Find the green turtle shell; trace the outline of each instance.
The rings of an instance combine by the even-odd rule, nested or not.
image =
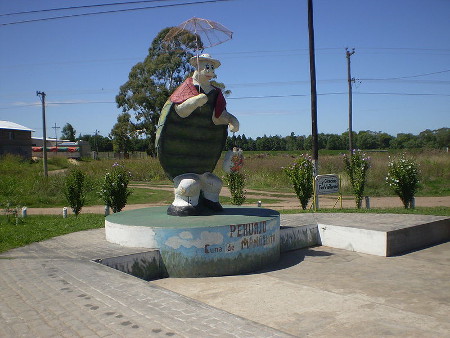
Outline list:
[[[227,138],[227,125],[215,125],[212,121],[216,99],[220,90],[216,89],[208,93],[208,102],[204,105],[196,109],[187,118],[182,118],[176,113],[174,105],[169,99],[162,110],[156,134],[156,141],[157,155],[162,167],[169,178],[172,179],[180,174],[191,173],[201,174],[213,171],[219,159]]]

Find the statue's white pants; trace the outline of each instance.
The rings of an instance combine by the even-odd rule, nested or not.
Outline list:
[[[180,175],[174,178],[174,186],[175,198],[172,204],[179,207],[188,206],[197,206],[199,201],[200,192],[202,192],[204,197],[205,198],[213,202],[219,202],[219,195],[223,184],[221,179],[212,173],[207,172],[201,175],[190,173]]]

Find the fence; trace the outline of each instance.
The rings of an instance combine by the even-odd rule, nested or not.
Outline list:
[[[123,153],[107,152],[103,152],[95,153],[97,152],[92,152],[92,158],[103,159],[116,159],[120,160],[127,159],[145,159],[151,157],[145,152],[139,152]]]

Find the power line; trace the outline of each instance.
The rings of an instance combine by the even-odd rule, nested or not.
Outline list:
[[[444,80],[414,80],[396,79],[359,79],[357,80],[372,81],[395,81],[395,83],[417,84],[429,84],[446,85],[450,84],[450,81]]]
[[[450,72],[450,70],[444,70],[442,71],[435,72],[429,73],[419,74],[408,76],[399,77],[391,78],[375,78],[361,79],[359,80],[369,81],[373,81],[392,80],[396,80],[403,79],[414,78],[419,77],[432,75],[445,73]]]
[[[429,48],[425,48],[405,47],[368,47],[366,48],[359,48],[357,49],[366,50],[401,50],[420,51],[433,51],[450,52],[450,49],[443,49]]]
[[[378,48],[357,48],[363,51],[363,54],[415,54],[419,55],[427,53],[434,55],[447,55],[450,53],[450,49],[446,48],[424,48],[402,47],[382,47]]]
[[[87,13],[66,15],[44,18],[18,21],[7,23],[1,23],[0,26],[4,26],[20,24],[31,23],[36,22],[53,20],[87,16],[105,14],[110,14],[115,13],[137,11],[141,10],[154,9],[165,8],[183,6],[188,6],[193,5],[213,3],[233,1],[235,0],[204,0],[206,1],[189,2],[183,3],[162,5],[152,6],[138,7],[134,8],[105,11]]]
[[[276,98],[295,97],[308,97],[311,95],[307,94],[286,94],[282,95],[269,95],[253,96],[233,97],[227,97],[227,100],[231,100],[250,99],[257,99]]]
[[[450,94],[429,93],[411,93],[393,92],[354,92],[354,94],[365,95],[385,95],[404,96],[435,96],[450,97]]]
[[[377,50],[400,51],[408,51],[429,52],[441,52],[450,53],[450,49],[426,48],[413,48],[406,47],[404,48],[357,48],[363,50]],[[273,50],[260,50],[258,51],[248,51],[232,52],[228,52],[220,53],[220,55],[224,55],[231,54],[229,55],[242,54],[262,53],[260,54],[277,52]],[[317,51],[336,51],[336,53],[340,53],[346,48],[338,47],[318,47],[314,49]],[[308,53],[308,48],[300,48],[298,49],[292,49],[280,50],[286,52],[301,52]]]
[[[297,85],[308,84],[311,82],[308,80],[301,80],[299,81],[276,81],[264,82],[242,83],[235,83],[227,84],[226,87],[231,87],[229,88],[236,87],[250,87],[271,86],[276,86]],[[320,83],[329,82],[342,82],[345,80],[343,79],[324,79],[322,80],[317,80],[317,82],[322,82]]]
[[[0,69],[9,69],[13,67],[36,66],[45,66],[49,65],[56,66],[54,65],[61,66],[77,64],[102,63],[109,62],[119,62],[142,61],[142,57],[135,56],[137,57],[117,58],[89,59],[83,60],[66,61],[44,62],[36,63],[16,64],[0,65]],[[231,53],[215,53],[215,56],[219,57],[223,57],[228,59],[236,57],[237,58],[253,58],[259,56],[262,54],[277,54],[277,56],[288,56],[301,55],[296,52],[300,51],[306,55],[307,53],[307,49],[278,49],[280,50],[250,51],[238,51]],[[411,76],[390,78],[383,78],[379,79],[373,78],[362,79],[364,80],[380,80],[403,79],[413,77],[423,76],[449,72],[450,70],[444,70],[438,72],[415,75]],[[342,51],[341,48],[316,48],[316,51],[335,49]],[[219,0],[222,1],[234,1],[232,0]],[[288,54],[293,52],[297,54]],[[268,55],[271,57],[274,55]],[[342,79],[336,79],[340,81]]]
[[[305,85],[310,83],[307,79],[302,81],[274,81],[264,82],[242,83],[233,83],[225,85],[228,88],[240,88],[263,87],[279,87],[286,86]],[[61,96],[76,95],[108,95],[112,93],[116,93],[118,89],[108,88],[100,89],[84,89],[62,90],[50,90],[55,95]],[[445,86],[450,85],[450,81],[440,80],[395,80],[396,82],[410,84],[420,84],[443,85]],[[6,99],[8,98],[21,97],[29,94],[27,92],[19,92],[0,93],[0,98]],[[343,79],[327,79],[317,80],[318,83],[343,83],[347,80],[342,78]],[[374,79],[374,81],[391,81],[388,79]],[[370,79],[362,79],[366,81],[370,81]],[[33,103],[28,105],[34,105]]]
[[[148,3],[168,1],[174,1],[172,0],[143,0],[141,1],[119,2],[114,3],[110,3],[90,5],[64,7],[48,9],[36,10],[18,12],[14,12],[10,13],[0,14],[0,17],[6,16],[10,16],[41,13],[57,11],[71,10],[101,7],[114,6],[126,5],[144,3]]]
[[[422,96],[445,97],[450,97],[450,94],[430,93],[416,93],[394,92],[353,92],[354,95],[381,95],[404,96]],[[234,100],[257,99],[284,98],[291,97],[309,97],[311,94],[284,94],[280,95],[269,95],[251,96],[231,97],[227,97],[227,100]],[[92,104],[115,104],[115,101],[84,101],[82,102],[46,102],[46,106],[65,105]],[[323,93],[317,93],[318,96],[345,95],[348,95],[348,92],[327,92]],[[15,105],[14,108],[22,108],[26,107],[37,106],[41,103],[30,103],[26,104]],[[4,110],[11,109],[11,107],[0,107],[0,110]]]

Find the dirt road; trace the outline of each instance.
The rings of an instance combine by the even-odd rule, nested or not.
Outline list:
[[[296,209],[300,209],[300,204],[295,194],[253,190],[247,189],[247,198],[255,199],[261,202],[262,207],[276,209],[274,210]],[[450,196],[445,196],[441,197],[416,197],[415,203],[417,207],[450,207]],[[370,208],[401,208],[403,205],[398,197],[370,197]],[[319,199],[319,208],[340,208],[341,204],[337,195],[322,195]],[[36,214],[62,214],[62,207],[56,208],[28,208],[27,212],[29,215]],[[92,213],[103,214],[105,210],[104,206],[99,205],[97,206],[84,206],[81,213]],[[155,206],[168,205],[165,203],[152,203],[150,204],[135,204],[127,205],[124,210],[130,210],[147,207]],[[342,196],[342,208],[355,208],[355,204],[353,196]],[[172,190],[171,186],[157,186],[159,187],[144,185],[133,185],[133,187],[167,190]],[[221,196],[230,196],[229,190],[225,187],[222,191]],[[248,204],[250,206],[256,206],[256,203]],[[364,199],[362,208],[366,207]],[[68,214],[72,213],[69,207]]]

